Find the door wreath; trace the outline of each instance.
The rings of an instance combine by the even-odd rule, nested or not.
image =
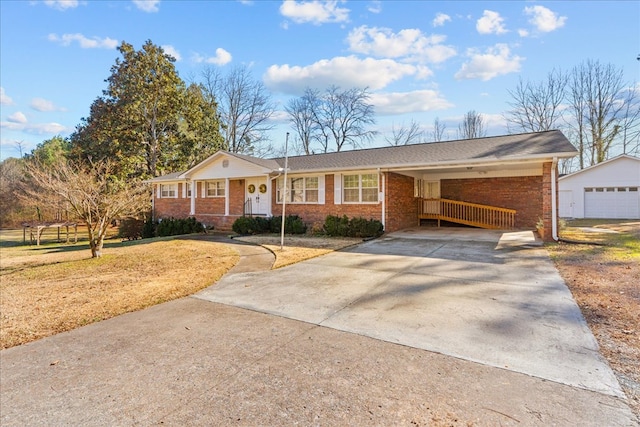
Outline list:
[[[253,194],[255,191],[255,186],[254,184],[250,184],[248,187],[248,190],[250,194]]]
[[[259,189],[260,193],[264,194],[265,192],[266,194],[267,188],[265,184],[264,184],[260,184]]]

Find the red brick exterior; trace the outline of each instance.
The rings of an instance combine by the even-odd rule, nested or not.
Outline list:
[[[381,203],[355,204],[335,204],[334,199],[334,174],[325,175],[325,204],[295,204],[287,203],[285,209],[285,215],[297,215],[303,219],[306,223],[312,227],[320,227],[324,224],[325,220],[328,215],[355,217],[362,217],[368,219],[382,220],[382,212]],[[282,214],[282,204],[277,204],[275,191],[273,191],[272,198],[272,213],[277,216]]]
[[[160,198],[162,199],[155,198],[155,206],[156,218],[183,218],[188,217],[190,212],[188,199],[174,198]]]
[[[540,217],[544,220],[544,240],[551,240],[551,171],[552,163],[544,163],[542,176],[490,178],[448,179],[441,180],[441,197],[450,199],[513,209],[517,210],[515,221],[516,228],[525,229],[534,229]],[[418,225],[418,211],[417,200],[414,196],[414,178],[387,171],[385,178],[385,232],[391,232]],[[325,204],[286,204],[286,215],[299,215],[310,227],[321,227],[327,215],[333,215],[382,220],[382,202],[367,204],[334,204],[334,174],[326,174],[325,179]],[[195,201],[195,218],[207,225],[212,225],[218,230],[230,230],[234,221],[243,214],[245,191],[245,180],[229,180],[229,216],[225,216],[225,198],[202,198],[202,183],[198,183],[197,194]],[[171,199],[155,198],[155,218],[172,217],[188,217],[190,213],[190,200],[179,193],[179,198]],[[271,209],[272,214],[278,216],[282,211],[282,204],[276,204],[276,194],[275,189],[272,193]],[[382,191],[382,174],[380,187]]]
[[[386,224],[385,231],[391,232],[410,227],[415,227],[418,223],[418,200],[414,196],[414,178],[394,173],[385,173],[385,191],[386,195],[385,214],[385,220]]]

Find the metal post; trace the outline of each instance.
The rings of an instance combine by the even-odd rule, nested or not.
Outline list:
[[[287,192],[287,182],[288,160],[288,142],[289,132],[286,133],[285,148],[285,154],[284,177],[284,187],[282,197],[282,211],[281,234],[281,242],[280,249],[283,250],[284,243],[285,223],[285,216]]]

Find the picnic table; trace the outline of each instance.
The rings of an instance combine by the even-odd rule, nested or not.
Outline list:
[[[51,228],[57,228],[58,243],[61,241],[61,229],[66,227],[66,243],[69,243],[69,228],[73,226],[74,232],[74,242],[77,242],[77,223],[73,222],[47,222],[33,221],[31,222],[26,222],[22,223],[23,231],[23,243],[26,243],[26,238],[27,230],[29,230],[30,244],[33,244],[34,240],[36,241],[36,245],[40,246],[41,237],[44,230]]]

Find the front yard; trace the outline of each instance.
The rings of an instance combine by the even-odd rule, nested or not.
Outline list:
[[[572,241],[594,242],[598,244],[561,243],[549,245],[548,249],[562,276],[570,289],[599,344],[602,353],[609,363],[628,397],[633,411],[640,419],[640,222],[618,221],[575,220],[569,223],[561,232],[560,237]]]
[[[48,243],[38,247],[21,244],[22,231],[4,231],[0,232],[0,348],[7,348],[169,300],[192,294],[216,281],[238,261],[238,253],[229,246],[208,240],[206,235],[177,238],[160,238],[129,242],[110,240],[105,247],[105,255],[99,259],[90,259],[86,241],[75,244]],[[556,243],[546,247],[578,303],[606,358],[616,374],[636,415],[640,417],[640,279],[640,222],[573,221],[562,230],[561,239],[591,242],[596,244]],[[362,239],[331,239],[286,236],[283,250],[278,236],[251,236],[238,239],[265,246],[276,255],[274,269],[358,243]]]

